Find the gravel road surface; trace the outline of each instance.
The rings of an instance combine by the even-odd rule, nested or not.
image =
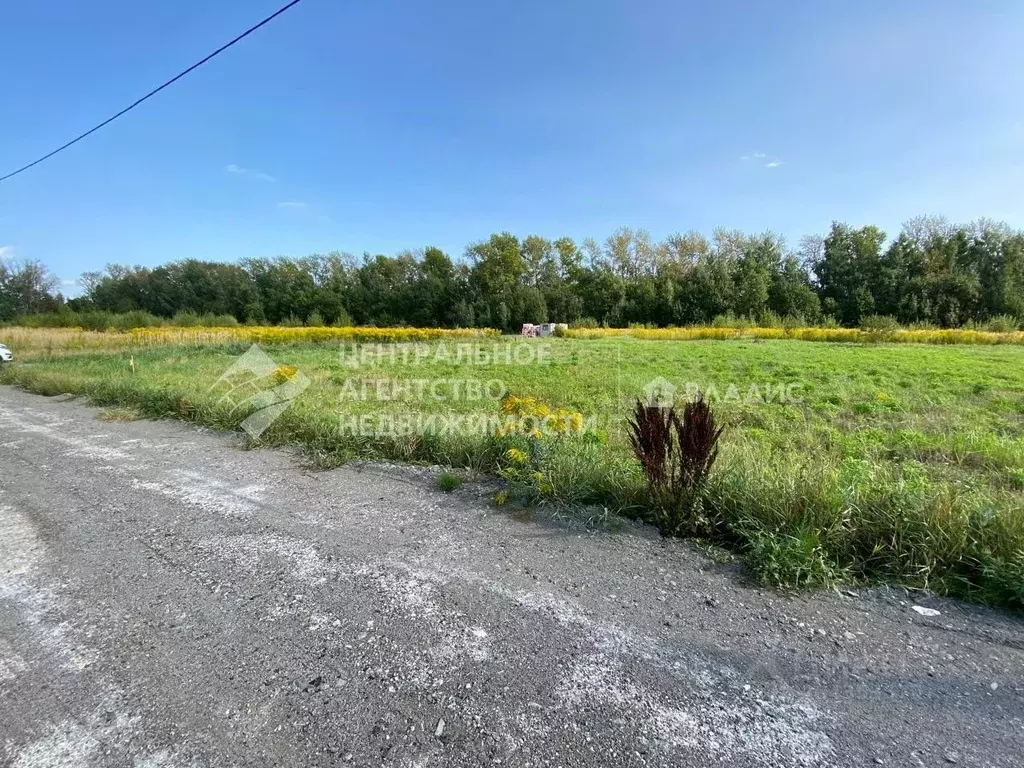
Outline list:
[[[895,588],[789,596],[751,587],[736,565],[716,563],[685,542],[668,542],[639,527],[612,534],[540,518],[521,519],[488,505],[483,487],[469,483],[451,495],[436,491],[431,470],[375,466],[311,472],[288,450],[242,451],[238,437],[173,422],[106,422],[80,401],[43,398],[0,386],[0,764],[18,766],[604,766],[1021,766],[1024,756],[1024,620],[1004,614]],[[937,609],[939,616],[920,616],[913,605]]]

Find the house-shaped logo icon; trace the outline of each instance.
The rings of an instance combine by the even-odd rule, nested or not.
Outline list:
[[[302,372],[287,366],[278,366],[256,343],[250,349],[237,359],[211,387],[211,391],[220,393],[218,404],[230,409],[230,414],[239,409],[249,412],[240,425],[253,439],[258,439],[274,420],[290,407],[292,401],[312,383]]]
[[[669,381],[659,376],[644,386],[643,390],[647,398],[648,403],[662,407],[670,407],[674,404],[677,387]]]

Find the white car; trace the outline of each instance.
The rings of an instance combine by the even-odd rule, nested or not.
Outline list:
[[[13,361],[13,355],[8,347],[4,344],[0,344],[0,363],[9,362]]]

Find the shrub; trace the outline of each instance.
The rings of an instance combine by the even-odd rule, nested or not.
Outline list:
[[[198,327],[202,325],[202,318],[198,315],[189,311],[179,311],[172,317],[171,324],[178,327]]]
[[[900,329],[898,322],[895,318],[885,315],[867,315],[862,318],[860,326],[862,331],[866,332],[870,341],[887,341],[895,339],[897,333]]]
[[[887,332],[899,330],[899,322],[894,317],[887,315],[866,315],[861,319],[860,326],[861,330],[868,332],[877,331],[883,331]]]
[[[699,394],[695,400],[684,405],[682,420],[675,417],[674,408],[672,415],[676,436],[679,459],[677,486],[690,492],[698,490],[703,486],[718,456],[717,445],[724,427],[718,426],[709,404]]]
[[[165,321],[147,312],[139,310],[135,310],[121,315],[114,315],[110,320],[121,330],[127,330],[138,327],[152,327],[164,324]]]
[[[243,312],[246,324],[260,326],[265,325],[267,321],[262,303],[258,300],[249,302],[245,307]]]
[[[782,318],[782,327],[788,331],[808,326],[807,323],[803,315],[799,314],[787,315]]]
[[[699,394],[695,400],[685,404],[681,417],[674,407],[664,408],[637,400],[631,418],[627,420],[630,444],[644,474],[655,513],[655,521],[666,535],[689,535],[706,533],[708,523],[701,518],[701,497],[708,477],[718,455],[718,444],[723,428],[718,426],[710,406]]]
[[[80,328],[85,330],[100,331],[111,329],[120,331],[143,327],[153,327],[166,325],[168,321],[144,311],[137,310],[121,314],[103,311],[91,311],[77,312],[67,307],[62,307],[58,312],[27,315],[16,318],[15,325],[28,328]]]
[[[991,317],[983,326],[983,330],[991,332],[1006,333],[1015,331],[1021,328],[1022,324],[1020,319],[1012,315],[1006,314]]]
[[[742,321],[738,319],[730,312],[715,316],[712,321],[711,327],[718,328],[736,328],[741,327]]]
[[[335,327],[351,327],[355,325],[354,321],[347,310],[343,307],[339,309],[339,310],[337,315],[332,324]]]
[[[660,496],[666,487],[670,471],[670,464],[673,447],[670,411],[655,404],[645,404],[638,399],[633,411],[632,418],[627,421],[629,432],[629,441],[635,457],[640,464],[652,496]]]

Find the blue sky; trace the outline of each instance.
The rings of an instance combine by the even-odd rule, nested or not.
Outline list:
[[[458,256],[466,244],[496,231],[603,238],[621,225],[646,228],[656,237],[691,228],[709,232],[718,224],[757,232],[771,227],[795,243],[801,234],[824,231],[833,218],[895,230],[910,216],[933,212],[959,221],[985,215],[1024,227],[1024,46],[1020,45],[1024,8],[1019,2],[621,2],[471,2],[467,0],[305,0],[284,16],[128,115],[50,161],[0,185],[0,247],[4,255],[44,260],[65,280],[110,262],[150,264],[187,257],[221,260],[333,250],[384,252],[435,244]],[[283,4],[283,0],[38,1],[5,5],[0,31],[0,173],[16,168],[105,118]]]

